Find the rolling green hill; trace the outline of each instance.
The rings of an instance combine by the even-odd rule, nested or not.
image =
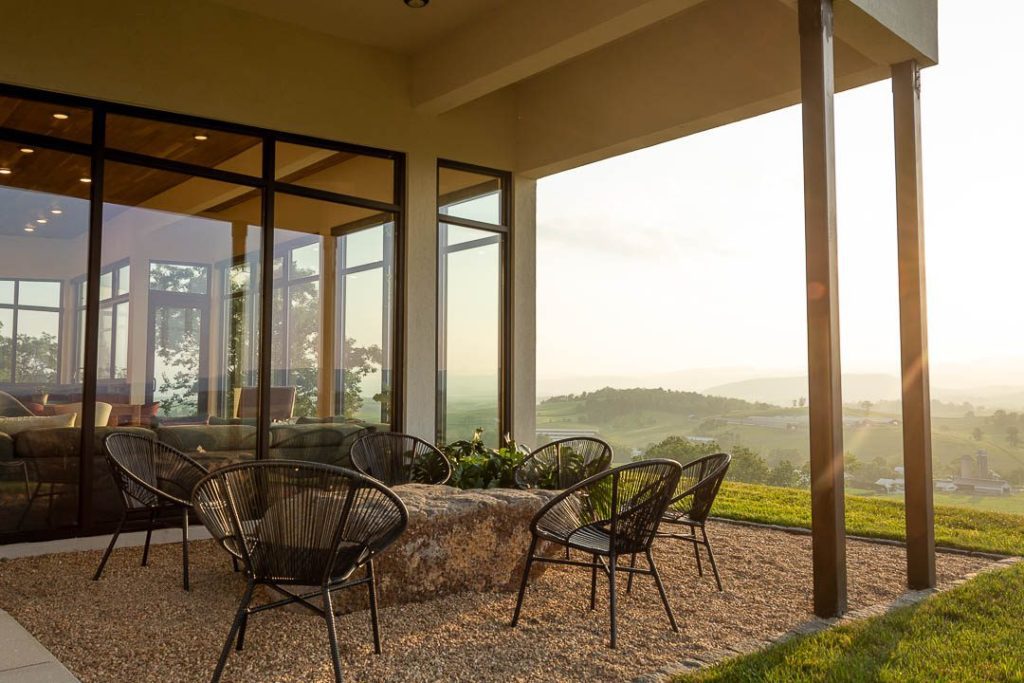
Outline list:
[[[537,429],[542,439],[545,430],[576,430],[597,432],[614,446],[619,461],[629,460],[632,454],[671,435],[713,438],[726,449],[741,445],[756,451],[771,465],[784,458],[798,464],[808,462],[807,412],[805,408],[783,408],[766,404],[658,389],[606,390],[551,398],[538,404]],[[988,450],[990,467],[1012,481],[1015,473],[1024,476],[1024,448],[1011,446],[1007,439],[1007,431],[1014,423],[1014,416],[976,416],[968,412],[953,417],[953,411],[936,412],[939,416],[933,416],[933,467],[936,478],[954,474],[962,455],[973,454],[980,449]],[[901,415],[892,411],[894,404],[888,403],[884,409],[848,407],[843,411],[846,424],[844,436],[846,450],[864,463],[880,458],[892,467],[902,461],[902,440]],[[980,439],[975,438],[975,429],[981,430]]]

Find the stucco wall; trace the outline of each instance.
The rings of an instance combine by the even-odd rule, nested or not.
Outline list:
[[[408,237],[406,295],[406,423],[411,432],[430,439],[433,435],[436,319],[436,158],[443,157],[504,169],[514,168],[514,100],[511,91],[498,92],[439,117],[417,113],[410,104],[410,65],[407,58],[381,50],[349,44],[336,38],[203,1],[141,2],[134,0],[106,0],[96,3],[62,0],[43,3],[2,0],[0,10],[5,26],[14,27],[0,45],[0,82],[26,86],[402,151],[408,153]]]

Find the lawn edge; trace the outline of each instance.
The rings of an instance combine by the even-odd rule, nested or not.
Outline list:
[[[812,530],[806,527],[782,525],[734,518],[710,516],[711,521],[740,526],[744,526],[765,529],[806,536],[812,536]],[[1020,556],[1012,554],[1000,553],[937,545],[934,551],[941,553],[995,560],[999,561]],[[905,548],[907,544],[902,540],[872,536],[855,535],[847,533],[844,538],[851,540]]]
[[[920,590],[908,590],[890,602],[878,603],[851,611],[838,618],[827,618],[814,617],[790,630],[765,638],[755,638],[739,642],[731,646],[694,654],[681,661],[663,666],[657,670],[635,677],[632,683],[671,683],[680,677],[715,665],[729,659],[755,653],[786,642],[794,638],[812,635],[837,626],[881,616],[921,602],[934,595],[946,592],[962,585],[981,575],[1006,569],[1024,561],[1020,556],[1000,556],[994,563],[974,572],[970,572],[942,587]],[[986,556],[984,554],[954,549],[959,553],[965,553]],[[803,533],[808,530],[793,526],[796,532]],[[868,539],[869,542],[888,541],[889,539]],[[772,527],[772,525],[743,522],[741,523]],[[789,527],[776,527],[784,531]],[[720,520],[731,522],[736,520]]]

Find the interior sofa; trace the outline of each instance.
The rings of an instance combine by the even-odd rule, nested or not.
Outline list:
[[[39,523],[45,508],[47,524],[72,523],[77,512],[77,497],[80,468],[81,432],[80,427],[44,427],[23,430],[13,434],[0,432],[0,463],[6,481],[25,480],[25,513],[15,525],[20,527],[22,522]],[[211,419],[212,424],[183,424],[148,427],[130,426],[97,426],[93,454],[93,496],[97,520],[116,519],[121,512],[119,496],[103,455],[103,439],[111,432],[127,432],[163,442],[187,454],[210,469],[254,459],[257,445],[257,427],[248,419],[235,418],[223,420]],[[270,430],[269,456],[273,458],[302,460],[351,467],[350,451],[354,442],[365,433],[389,430],[389,425],[362,422],[339,417],[300,418],[297,423],[272,423]],[[0,391],[0,417],[30,417],[34,414],[16,399]]]
[[[5,478],[24,477],[27,488],[25,508],[20,515],[18,526],[37,517],[45,509],[47,525],[71,524],[77,514],[78,489],[81,464],[81,429],[77,427],[63,427],[26,430],[13,435],[0,432],[0,463],[4,464]],[[151,430],[137,427],[104,427],[96,427],[93,454],[93,494],[97,519],[115,519],[119,516],[121,508],[117,490],[103,456],[102,443],[108,433],[125,431],[151,439],[155,436]]]
[[[305,423],[299,424],[275,423],[270,426],[269,457],[279,459],[292,459],[351,467],[350,450],[353,443],[364,434],[376,431],[388,431],[387,425],[350,421],[335,423]],[[156,427],[155,433],[156,439],[188,454],[207,467],[214,468],[235,462],[254,459],[257,443],[257,426],[250,424],[232,424],[178,425]]]

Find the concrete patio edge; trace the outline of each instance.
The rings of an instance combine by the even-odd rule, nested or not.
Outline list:
[[[79,680],[7,612],[0,608],[0,642],[5,643],[0,653],[0,683],[79,683]]]

